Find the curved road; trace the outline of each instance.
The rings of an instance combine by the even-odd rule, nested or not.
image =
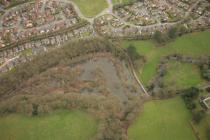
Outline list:
[[[170,23],[159,23],[151,25],[145,26],[141,26],[135,25],[131,23],[125,21],[121,18],[113,13],[113,5],[112,0],[106,0],[108,4],[108,7],[105,9],[100,13],[93,17],[89,18],[90,17],[85,17],[78,6],[77,5],[76,3],[70,0],[59,0],[63,2],[72,4],[75,10],[79,17],[86,20],[92,24],[93,26],[94,20],[94,19],[106,14],[109,14],[120,20],[124,25],[129,25],[130,27],[141,28],[141,29],[150,28],[158,26],[171,26],[181,23],[187,18],[188,18],[193,9],[199,4],[201,0],[199,0],[190,7],[190,8],[185,14],[182,20],[176,22]],[[4,15],[0,17],[0,28],[2,28],[2,17],[4,17],[8,12],[17,8],[19,7],[16,7],[18,6],[14,7],[8,10],[6,10]],[[26,2],[25,4],[27,4]]]
[[[84,16],[83,14],[77,5],[73,1],[69,0],[59,0],[66,3],[71,3],[73,6],[75,10],[79,17],[86,20],[92,24],[93,26],[94,22],[94,19],[103,15],[108,14],[109,14],[115,17],[116,18],[120,19],[120,20],[123,24],[128,25],[131,27],[141,28],[141,29],[145,28],[149,28],[159,26],[172,26],[181,23],[190,16],[190,14],[195,7],[199,4],[201,0],[199,0],[191,6],[187,12],[185,14],[183,19],[179,21],[172,23],[161,23],[145,26],[138,26],[125,21],[118,16],[113,13],[113,5],[112,0],[106,0],[108,4],[108,7],[102,11],[102,12],[95,16],[90,18]],[[133,65],[131,61],[129,60],[131,62],[129,62],[134,76],[137,81],[142,89],[146,95],[149,95],[141,82],[138,77],[133,67]],[[8,10],[6,10],[4,15],[0,17],[0,28],[2,28],[2,17],[6,15],[11,10],[13,10],[19,7],[16,6]],[[12,61],[19,57],[20,56],[17,56],[4,62],[0,67],[0,69],[2,68]],[[44,4],[46,1],[47,0],[44,0]],[[42,9],[44,8],[43,6]]]
[[[131,27],[139,28],[143,29],[146,28],[150,28],[158,26],[171,26],[181,23],[187,18],[188,18],[193,9],[202,1],[200,0],[199,0],[191,6],[187,12],[185,14],[182,20],[176,22],[168,23],[159,23],[151,25],[145,26],[141,26],[135,25],[131,23],[125,21],[121,18],[113,13],[113,5],[112,0],[106,0],[109,6],[100,13],[93,17],[89,18],[84,16],[83,14],[77,5],[77,4],[70,0],[60,0],[67,3],[70,3],[74,6],[75,10],[79,17],[80,17],[88,21],[92,24],[93,24],[94,20],[94,19],[106,14],[109,14],[115,17],[116,18],[117,18],[125,25],[129,25]]]

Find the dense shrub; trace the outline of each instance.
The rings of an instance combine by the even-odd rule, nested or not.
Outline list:
[[[170,28],[168,32],[168,36],[170,39],[174,39],[178,36],[178,32],[176,27],[172,27],[174,28]]]
[[[132,60],[135,60],[140,58],[140,56],[136,49],[136,47],[134,47],[131,43],[127,49],[127,51],[129,55]]]
[[[144,56],[139,55],[139,54],[136,49],[136,47],[134,47],[131,43],[127,49],[127,52],[133,63],[135,68],[138,69],[142,66],[145,62],[146,61]]]
[[[208,57],[206,61],[205,58],[201,63],[200,65],[201,75],[205,80],[210,81],[210,60]]]
[[[195,99],[198,98],[199,94],[199,89],[195,87],[191,87],[191,88],[184,90],[183,90],[182,94],[183,92],[183,98],[191,99]]]
[[[204,111],[201,110],[201,111],[194,112],[192,113],[193,119],[194,122],[198,124],[199,122],[200,124],[200,122],[204,117],[205,116]]]
[[[32,112],[32,116],[37,116],[38,114],[38,105],[36,104],[32,104],[33,109]]]
[[[207,90],[206,91],[210,93],[210,87],[209,87],[205,89]]]
[[[194,87],[191,87],[191,88],[184,90],[180,93],[182,93],[182,97],[185,103],[187,108],[190,110],[192,110],[196,108],[196,105],[193,100],[197,98],[198,98],[199,94],[199,89]]]
[[[168,37],[163,33],[159,31],[156,31],[153,36],[153,39],[159,44],[164,44],[168,39]]]

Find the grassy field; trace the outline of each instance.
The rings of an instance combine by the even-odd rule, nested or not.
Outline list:
[[[21,4],[33,1],[34,0],[20,0],[22,1],[18,0],[11,0],[8,6],[7,4],[5,8],[7,8],[5,9],[17,6]],[[3,3],[4,0],[0,0],[0,4],[3,4],[4,6],[4,1]]]
[[[135,1],[136,0],[112,0],[113,4],[119,4],[126,3],[124,4]]]
[[[206,133],[207,135],[206,131],[208,126],[210,126],[210,114],[206,114],[204,118],[205,119],[201,119],[203,120],[198,124],[194,124],[194,126],[197,130],[199,133],[199,137],[200,135],[201,140],[210,140],[208,139]],[[196,110],[201,110],[202,108],[200,105],[200,103],[198,99],[196,102],[195,101],[197,107]],[[208,93],[206,92],[202,92],[200,95],[200,97],[204,96],[205,97]]]
[[[129,140],[196,140],[196,139],[190,126],[189,123],[191,116],[184,104],[182,99],[179,97],[177,97],[172,99],[159,101],[151,101],[144,104],[144,110],[137,119],[130,127],[128,131]]]
[[[145,85],[147,85],[149,81],[153,78],[156,73],[156,68],[159,62],[161,57],[171,54],[177,53],[196,57],[199,56],[206,55],[210,55],[210,38],[209,40],[210,34],[210,30],[206,31],[193,33],[191,34],[185,35],[176,39],[176,40],[167,44],[166,46],[162,47],[155,47],[154,43],[151,41],[124,41],[123,43],[124,47],[128,47],[130,45],[128,44],[133,44],[137,49],[138,53],[145,56],[147,60],[146,64],[139,70],[140,75],[139,76]]]
[[[73,1],[77,4],[81,11],[84,15],[84,16],[88,17],[92,17],[98,14],[106,8],[108,7],[108,4],[106,0],[71,0]]]
[[[167,64],[167,73],[165,77],[164,75],[164,84],[166,87],[167,88],[172,88],[179,89],[188,88],[190,87],[199,85],[203,81],[201,77],[199,68],[196,66],[191,64],[183,63],[175,61],[172,61]]]
[[[209,105],[210,103],[210,99],[206,101]]]
[[[210,115],[208,115],[205,117],[206,118],[202,120],[201,123],[196,126],[196,127],[199,132],[199,134],[202,140],[208,140],[206,134],[206,129],[210,124]]]
[[[91,117],[85,113],[78,111],[66,111],[62,110],[49,115],[46,115],[38,117],[29,117],[21,115],[15,114],[3,117],[0,117],[0,139],[5,140],[61,140],[59,139],[66,140],[87,140],[91,139],[91,137],[95,135],[97,131],[97,121],[96,121]]]

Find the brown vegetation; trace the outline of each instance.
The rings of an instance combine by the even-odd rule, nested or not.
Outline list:
[[[65,108],[66,109],[80,109],[88,112],[100,120],[99,132],[94,139],[103,140],[127,140],[127,135],[126,133],[128,125],[135,119],[143,102],[143,98],[140,94],[124,93],[128,100],[122,101],[116,96],[107,92],[102,94],[91,93],[89,94],[81,94],[78,89],[82,86],[86,87],[87,86],[97,87],[104,80],[99,69],[94,74],[97,78],[96,82],[84,81],[81,82],[77,81],[78,76],[82,74],[82,70],[75,66],[86,61],[98,53],[110,53],[117,59],[126,59],[125,52],[112,44],[111,42],[101,39],[96,39],[92,40],[89,40],[73,42],[69,44],[61,49],[58,49],[38,57],[31,61],[16,67],[15,70],[1,75],[0,78],[0,114],[3,115],[9,113],[24,113],[32,116],[44,113],[49,113],[57,109]]]

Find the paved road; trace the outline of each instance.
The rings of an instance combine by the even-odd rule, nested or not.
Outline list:
[[[106,14],[109,14],[114,16],[114,17],[119,19],[124,25],[129,25],[127,26],[134,27],[140,29],[144,29],[156,27],[161,26],[173,26],[182,22],[187,18],[188,18],[193,9],[196,7],[201,0],[198,1],[192,5],[190,9],[186,12],[184,18],[181,20],[176,22],[168,23],[159,23],[146,26],[139,26],[125,21],[121,18],[113,13],[113,5],[112,0],[106,0],[108,4],[108,7],[102,11],[102,12],[95,16],[90,18],[89,17],[85,17],[77,5],[77,4],[70,0],[59,0],[66,3],[71,3],[74,7],[75,10],[79,17],[86,20],[92,24],[93,26],[94,20],[94,19]],[[2,27],[2,17],[6,16],[8,12],[14,10],[18,8],[20,8],[20,6],[17,6],[5,11],[5,13],[0,19],[0,30]],[[43,10],[45,6],[46,0],[44,0],[44,4],[41,11],[43,11]],[[24,4],[21,6],[22,7]],[[26,2],[25,4],[27,4]]]
[[[155,27],[158,26],[172,26],[181,23],[187,18],[189,17],[192,11],[198,4],[202,0],[200,0],[193,4],[185,14],[183,19],[179,21],[171,23],[161,23],[145,26],[138,26],[125,21],[118,16],[113,13],[113,5],[112,0],[107,0],[107,2],[109,6],[100,13],[97,15],[93,17],[89,18],[84,16],[80,9],[79,8],[73,1],[69,0],[60,0],[60,1],[68,3],[71,3],[73,5],[75,10],[79,17],[88,21],[93,25],[94,23],[94,19],[101,16],[106,14],[110,14],[119,19],[120,19],[123,24],[128,25],[131,27],[141,28],[140,29]],[[135,78],[146,95],[149,95],[141,82],[138,77],[133,67],[132,62],[130,62],[131,67]],[[15,10],[16,8],[20,8],[20,6],[16,7],[14,7],[8,10],[6,10],[4,15],[0,17],[0,30],[2,27],[2,17],[7,15],[8,12],[12,10]],[[13,58],[6,61],[0,66],[0,70],[2,68],[12,61],[18,58],[20,56],[17,56]],[[45,6],[46,0],[44,0],[44,4],[41,11],[43,11]],[[44,26],[40,26],[39,28],[43,28],[48,25],[42,25]],[[56,23],[57,22],[52,22],[54,23],[49,23],[52,25]]]
[[[106,0],[109,6],[107,7],[109,8],[107,8],[97,15],[93,17],[89,18],[84,16],[83,14],[77,5],[73,1],[69,0],[60,0],[64,2],[70,3],[74,6],[76,13],[77,11],[78,16],[88,21],[93,25],[94,19],[106,14],[109,14],[114,16],[114,17],[119,19],[124,25],[129,25],[127,26],[134,27],[140,29],[144,29],[156,27],[161,26],[169,26],[167,27],[173,26],[177,24],[181,23],[187,18],[188,18],[192,11],[198,4],[201,0],[199,0],[191,6],[187,12],[185,14],[182,20],[176,22],[166,23],[159,23],[146,26],[139,26],[125,21],[121,18],[115,14],[113,12],[113,5],[112,0]]]

